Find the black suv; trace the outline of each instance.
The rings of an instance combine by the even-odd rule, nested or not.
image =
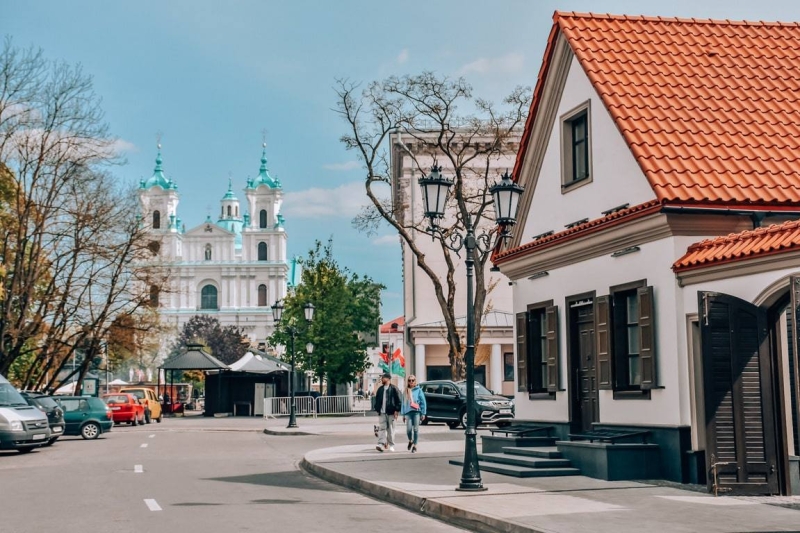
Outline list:
[[[38,408],[47,415],[48,420],[51,433],[51,437],[45,446],[50,446],[64,433],[65,425],[63,414],[63,410],[53,398],[40,392],[24,391],[21,394],[28,404]]]
[[[427,407],[427,420],[434,421],[444,421],[453,429],[460,425],[466,427],[467,410],[466,405],[466,381],[457,382],[446,380],[439,380],[420,383],[425,396]],[[497,395],[493,393],[480,384],[475,382],[475,413],[476,425],[494,422],[501,419],[513,419],[515,410],[514,402],[506,397]]]

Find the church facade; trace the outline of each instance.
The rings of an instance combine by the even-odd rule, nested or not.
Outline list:
[[[169,268],[168,289],[161,290],[156,286],[150,288],[150,303],[159,310],[163,322],[179,331],[187,321],[196,315],[209,315],[217,318],[222,326],[232,325],[240,328],[254,346],[265,345],[274,328],[271,311],[271,304],[285,297],[290,269],[287,260],[287,237],[281,212],[283,193],[280,181],[269,174],[265,149],[258,175],[247,180],[244,190],[245,201],[243,206],[234,192],[231,179],[221,201],[216,221],[209,215],[203,223],[187,230],[178,212],[179,196],[177,184],[164,175],[160,146],[154,171],[149,180],[141,180],[138,191],[142,221],[151,237],[148,247],[159,264]]]

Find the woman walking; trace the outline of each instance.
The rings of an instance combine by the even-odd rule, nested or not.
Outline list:
[[[424,394],[420,386],[416,383],[416,376],[410,375],[407,380],[407,385],[403,399],[401,413],[406,424],[408,440],[409,440],[407,449],[416,454],[420,421],[426,417],[426,403]]]

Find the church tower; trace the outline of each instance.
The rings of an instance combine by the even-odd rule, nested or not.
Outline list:
[[[245,217],[244,249],[243,254],[244,260],[277,262],[286,263],[286,248],[287,236],[284,229],[284,219],[280,212],[283,198],[282,186],[279,180],[271,176],[267,167],[266,148],[264,143],[261,160],[261,165],[257,177],[248,180],[245,192],[250,216]],[[278,299],[285,295],[279,294]]]

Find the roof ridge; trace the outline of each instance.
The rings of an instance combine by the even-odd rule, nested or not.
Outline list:
[[[702,24],[732,26],[781,27],[800,27],[800,23],[796,22],[768,21],[757,21],[703,18],[668,17],[658,16],[634,15],[619,15],[607,13],[601,14],[589,12],[563,11],[555,10],[553,17],[554,22],[564,18],[587,18],[603,20],[612,20],[635,21],[667,23],[694,24]]]

